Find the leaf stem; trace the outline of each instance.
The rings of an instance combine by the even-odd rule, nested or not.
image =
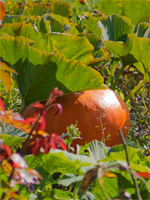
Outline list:
[[[73,200],[78,200],[77,196],[78,192],[81,182],[78,182],[74,190],[73,196]]]
[[[115,80],[112,84],[112,85],[111,89],[114,90],[115,90],[118,83],[119,79],[122,74],[124,69],[125,69],[125,67],[127,66],[123,65],[117,74]]]
[[[21,153],[19,154],[23,153],[26,148],[27,144],[28,145],[30,137],[31,137],[32,133],[36,126],[41,116],[41,114],[38,114],[38,116],[35,122],[32,127],[32,128],[29,133],[27,139],[26,139],[22,148],[19,153]]]
[[[123,134],[121,130],[119,128],[118,132],[119,130],[119,134],[123,145],[125,150],[127,164],[129,169],[129,172],[133,181],[135,189],[135,192],[138,200],[142,200],[138,186],[137,181],[135,177],[131,171],[130,168],[131,170],[129,158],[127,150],[127,144],[123,136]]]
[[[131,91],[126,97],[124,101],[127,102],[127,100],[131,98],[131,96],[133,96],[142,86],[148,82],[148,80],[141,80],[137,86],[134,86],[136,87],[132,90]]]

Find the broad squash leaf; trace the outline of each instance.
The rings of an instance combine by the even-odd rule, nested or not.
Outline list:
[[[56,51],[55,53],[50,54],[33,47],[32,46],[32,41],[26,38],[22,37],[5,36],[0,38],[0,54],[3,59],[7,62],[13,65],[18,74],[16,77],[20,91],[22,95],[25,105],[26,105],[38,100],[43,100],[47,98],[54,87],[57,87],[67,93],[67,92],[82,91],[90,89],[97,89],[102,88],[103,79],[99,73],[95,70],[83,64],[82,62],[74,60],[69,60],[62,54]]]
[[[49,13],[53,12],[53,13],[61,15],[66,17],[70,17],[72,14],[72,9],[71,5],[70,5],[66,2],[59,0],[48,0],[50,1],[32,2],[30,1],[26,2],[28,3],[24,2],[8,1],[6,5],[6,9],[9,14],[16,15],[30,15],[35,16],[39,15],[41,16],[47,13]]]
[[[16,15],[10,16],[12,15],[6,15],[5,19],[4,20],[4,26],[8,26],[5,24],[8,23],[16,23],[23,22],[27,24],[30,23],[35,27],[37,31],[41,32],[43,34],[54,32],[64,32],[64,30],[63,25],[62,25],[55,19],[50,15],[48,14],[46,14],[42,16],[24,16]],[[4,28],[5,31],[5,27]],[[3,30],[3,27],[2,28]],[[2,30],[1,31],[2,33]]]
[[[139,37],[150,38],[150,23],[142,23],[136,26],[136,33],[137,37]]]
[[[98,28],[102,30],[102,37],[101,35],[102,40],[120,41],[126,41],[127,35],[128,34],[131,32],[132,32],[132,28],[130,20],[128,18],[119,16],[117,15],[111,15],[106,18],[99,20],[98,24]]]
[[[119,55],[125,65],[133,63],[141,62],[144,68],[143,67],[140,71],[143,72],[143,68],[144,70],[144,75],[147,76],[146,74],[149,74],[150,70],[150,49],[150,41],[148,38],[144,38],[136,37],[136,35],[134,34],[129,34],[128,39],[125,43],[122,42],[106,41],[105,40],[106,48],[109,50],[113,53]]]
[[[33,47],[35,47],[44,51],[48,53],[52,53],[55,49],[62,53],[69,59],[79,60],[86,64],[93,60],[93,56],[92,54],[94,49],[86,37],[81,37],[69,35],[68,34],[54,33],[48,34],[50,35],[43,36],[41,32],[36,31],[35,27],[31,24],[27,24],[23,22],[19,23],[7,24],[5,24],[0,31],[0,35],[7,34],[13,36],[23,36],[34,41]]]
[[[99,3],[98,8],[99,10],[103,12],[107,15],[118,14],[124,16],[125,16],[131,19],[132,24],[137,24],[142,22],[146,22],[149,21],[150,15],[150,1],[148,0],[114,0],[110,2],[110,0],[103,0]]]

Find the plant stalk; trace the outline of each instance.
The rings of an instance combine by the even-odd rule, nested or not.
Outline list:
[[[124,101],[127,102],[127,100],[131,98],[131,96],[133,96],[143,85],[144,87],[144,83],[145,84],[149,81],[147,80],[141,80],[137,86],[134,86],[136,87],[132,90],[131,91],[126,97]]]
[[[121,130],[119,128],[118,132],[119,130],[119,134],[123,145],[125,150],[126,157],[127,163],[129,170],[129,172],[133,181],[135,189],[136,196],[138,200],[142,200],[138,186],[137,181],[135,177],[131,171],[130,168],[131,170],[129,158],[127,150],[127,144],[123,136],[123,134]]]
[[[32,128],[29,133],[27,139],[26,139],[22,148],[19,153],[22,154],[26,148],[27,144],[28,145],[30,137],[31,137],[32,133],[36,126],[41,116],[41,114],[38,114],[38,116],[36,120],[36,121],[32,127]]]

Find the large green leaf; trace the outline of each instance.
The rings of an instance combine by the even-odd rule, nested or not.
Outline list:
[[[43,168],[42,169],[50,174],[56,173],[63,173],[61,174],[68,173],[75,173],[77,172],[76,165],[77,163],[70,160],[64,156],[63,152],[61,153],[56,153],[42,154],[37,157],[33,156],[35,155],[27,156],[25,158],[26,162],[28,163],[29,167],[37,169],[39,168]]]
[[[33,156],[35,155],[26,156],[25,159],[29,166],[29,167],[36,168],[44,168],[42,169],[50,174],[52,174],[56,172],[61,172],[59,173],[66,174],[73,173],[77,175],[83,175],[84,169],[87,167],[93,167],[96,163],[95,161],[87,156],[83,155],[78,155],[60,150],[56,150],[58,149],[51,151],[51,153],[45,154],[41,154],[37,157]],[[87,171],[89,168],[86,169],[86,170]]]
[[[87,38],[83,37],[74,36],[61,34],[52,34],[48,37],[53,41],[54,41],[54,45],[57,50],[65,55],[68,59],[72,59],[81,61],[86,64],[90,64],[88,63],[93,60],[93,58],[92,53],[94,49],[92,45],[90,43]]]
[[[150,17],[150,1],[148,0],[114,0],[110,2],[110,0],[102,0],[99,4],[98,9],[105,13],[107,15],[118,14],[130,18],[132,23],[135,24],[139,24],[137,23],[149,21]]]
[[[132,169],[138,171],[149,171],[150,173],[150,156],[145,157],[142,153],[141,150],[131,147],[128,146],[127,148],[128,156],[130,163]],[[115,146],[111,148],[109,154],[107,158],[102,161],[116,161],[120,163],[120,164],[127,165],[126,158],[125,150],[124,150],[122,145],[118,146]]]
[[[105,191],[105,193],[107,196],[107,198],[111,199],[115,198],[118,194],[119,193],[118,182],[117,178],[105,178],[104,182],[102,186],[104,191]],[[98,181],[95,181],[93,186],[91,190],[91,191],[94,195],[96,198],[97,199],[106,199],[104,194],[100,187],[101,187]]]
[[[150,38],[150,23],[143,23],[139,24],[136,28],[136,33],[137,37],[139,37]]]
[[[104,40],[119,41],[126,41],[127,35],[128,34],[131,32],[132,32],[132,28],[130,20],[128,18],[119,16],[117,15],[111,15],[106,18],[101,19],[98,23],[98,27],[102,30],[102,34],[101,38]]]
[[[0,138],[4,141],[4,144],[9,146],[10,147],[14,147],[18,145],[18,146],[22,144],[22,143],[25,139],[21,137],[13,136],[11,136],[7,134],[0,134]]]
[[[0,54],[3,60],[14,66],[18,74],[16,77],[18,82],[18,85],[23,97],[24,102],[26,105],[38,100],[43,100],[47,98],[54,87],[58,87],[59,89],[64,91],[65,93],[69,92],[80,91],[91,89],[97,89],[102,87],[103,79],[97,71],[83,64],[82,62],[74,60],[69,60],[62,54],[57,51],[51,54],[32,47],[32,41],[28,39],[23,37],[18,37],[6,36],[0,38]]]
[[[53,13],[51,13],[51,17],[61,24],[64,28],[64,30],[66,33],[74,35],[78,35],[79,31],[77,30],[78,24],[75,23],[69,20],[69,18],[61,16],[62,15],[57,15]]]
[[[34,1],[23,2],[19,3],[15,1],[11,1],[7,2],[6,7],[7,12],[12,14],[13,15],[26,15],[35,16],[39,15],[41,16],[47,13],[49,13],[53,12],[53,13],[61,15],[66,17],[70,17],[72,14],[72,9],[71,5],[66,2],[59,0],[41,0],[43,1],[33,2]]]
[[[150,67],[150,41],[148,38],[144,38],[136,37],[136,35],[134,34],[129,34],[128,39],[125,43],[121,42],[107,41],[105,41],[106,47],[108,49],[113,53],[119,55],[125,65],[134,63],[141,62],[144,68],[144,74],[146,77],[146,73],[149,77]],[[140,71],[143,71],[143,67],[142,70]]]
[[[85,22],[85,26],[87,26],[90,32],[92,32],[96,37],[100,38],[102,33],[101,29],[97,26],[98,24],[98,22],[99,18],[93,17],[89,17]]]
[[[43,36],[41,32],[36,31],[35,27],[31,24],[20,23],[16,23],[12,24],[5,24],[0,31],[0,35],[6,35],[4,34],[15,36],[23,36],[30,39],[34,41],[33,47],[35,47],[44,51],[48,53],[52,53],[55,49],[62,53],[69,59],[79,60],[86,64],[87,64],[94,59],[93,58],[92,54],[94,49],[86,37],[81,37],[64,34],[58,33],[51,33],[50,35],[44,36]]]
[[[30,22],[35,29],[35,30],[39,31],[43,34],[54,32],[64,32],[63,24],[62,26],[59,22],[60,21],[58,21],[50,15],[46,14],[47,15],[39,16],[24,16],[16,15],[10,16],[12,15],[6,15],[5,17],[3,26],[1,32],[5,30],[7,30],[7,24],[5,23],[12,23],[12,30],[12,32],[15,26],[16,25],[13,25],[15,23],[23,22],[27,24]]]

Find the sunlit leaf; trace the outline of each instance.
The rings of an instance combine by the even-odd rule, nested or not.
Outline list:
[[[8,173],[6,174],[10,174],[12,170],[13,169],[11,164],[6,160],[4,160],[4,162],[2,164],[2,169],[6,172]]]
[[[0,35],[2,32],[2,34],[6,32],[7,33],[8,33],[8,29],[12,32],[15,26],[15,23],[23,22],[27,24],[29,24],[31,23],[34,28],[43,34],[54,32],[60,32],[58,33],[64,32],[64,30],[63,25],[58,21],[60,20],[55,19],[52,14],[46,14],[42,16],[26,16],[14,15],[16,16],[7,15],[5,16],[4,23],[5,23],[1,30],[0,31]],[[20,33],[20,30],[18,30],[18,33],[16,30],[16,34]],[[10,24],[13,23],[13,25]],[[10,26],[10,30],[9,28]]]
[[[10,147],[12,147],[12,148],[16,146],[17,145],[21,145],[22,143],[25,139],[23,137],[11,136],[8,134],[1,134],[1,138],[5,141],[3,142]]]
[[[100,28],[99,26],[98,28],[98,21],[99,19],[94,17],[90,17],[88,20],[87,19],[85,23],[89,30],[90,31],[96,36],[99,38],[101,37],[102,31]]]
[[[68,60],[65,56],[58,52],[51,54],[45,52],[31,46],[32,41],[26,38],[22,37],[17,37],[15,38],[11,36],[7,36],[0,39],[0,54],[3,59],[12,65],[13,65],[18,74],[16,77],[17,79],[19,88],[24,100],[25,104],[29,104],[36,101],[41,100],[47,99],[51,91],[56,87],[57,87],[65,93],[73,91],[81,91],[91,89],[96,89],[101,88],[103,83],[103,79],[99,73],[95,70],[83,64],[82,62],[74,60]],[[84,55],[87,52],[85,48],[80,52]],[[78,52],[75,56],[79,56]],[[78,57],[82,57],[82,54],[81,55]]]
[[[134,34],[129,34],[128,39],[125,43],[121,42],[105,41],[106,46],[109,50],[118,55],[125,65],[140,62],[143,66],[141,70],[140,71],[142,72],[144,67],[144,73],[148,72],[149,74],[150,70],[150,50],[149,45],[150,47],[150,40],[147,38],[136,37],[136,35]],[[140,67],[140,65],[137,66]],[[146,76],[145,73],[144,75]]]
[[[52,53],[53,51],[57,50],[65,55],[68,59],[72,59],[79,60],[88,65],[90,61],[93,60],[93,55],[92,55],[94,48],[86,38],[69,35],[68,34],[54,33],[49,35],[43,36],[41,32],[37,32],[32,24],[18,23],[14,23],[12,24],[5,24],[0,31],[0,34],[4,34],[2,33],[8,34],[11,36],[21,36],[25,37],[34,41],[33,47],[37,48],[44,51],[48,53]]]
[[[41,16],[47,13],[49,13],[53,12],[56,14],[58,14],[66,17],[70,17],[72,14],[72,7],[66,2],[59,0],[49,0],[48,2],[44,1],[40,2],[34,2],[28,1],[27,3],[21,2],[17,3],[19,2],[8,1],[6,5],[7,12],[10,14],[15,15],[35,15],[33,16],[39,15]]]
[[[100,2],[98,8],[107,15],[118,14],[125,16],[131,19],[132,23],[135,24],[142,22],[145,22],[149,20],[150,14],[149,9],[150,5],[150,1],[144,0],[124,0],[113,0],[110,4],[110,0],[104,0]]]

